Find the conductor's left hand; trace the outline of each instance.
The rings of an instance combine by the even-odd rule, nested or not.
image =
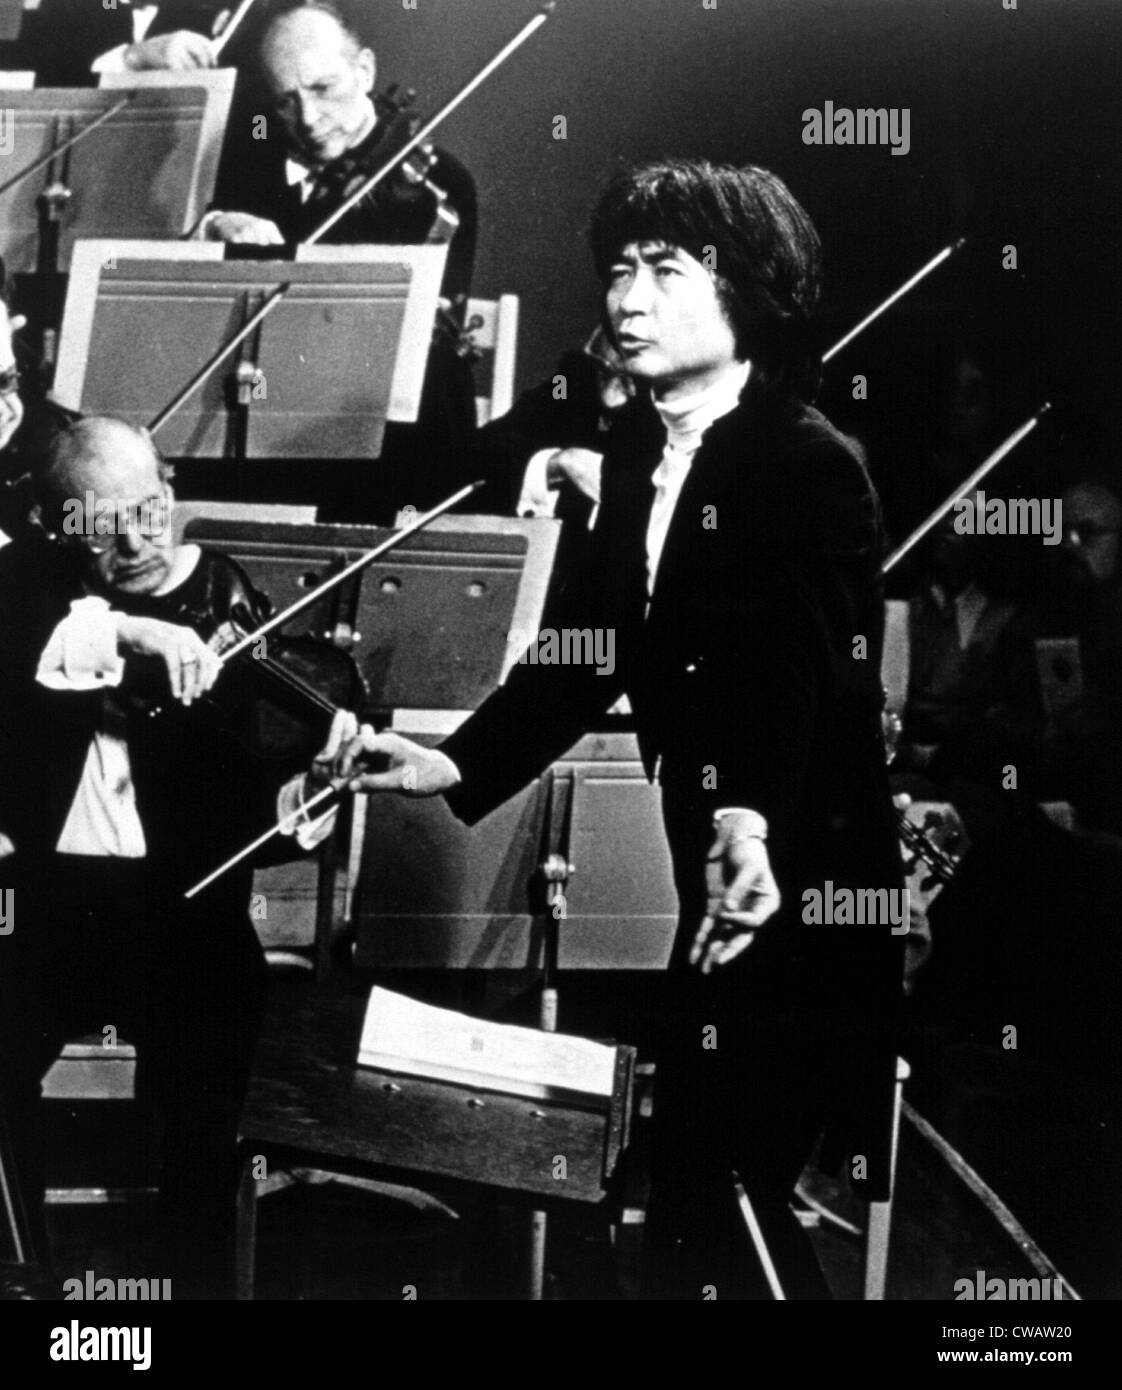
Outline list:
[[[780,904],[780,894],[772,871],[765,840],[746,835],[735,812],[722,817],[709,853],[706,868],[708,898],[707,911],[691,948],[689,961],[704,974],[735,959],[753,943],[758,930],[776,911]]]

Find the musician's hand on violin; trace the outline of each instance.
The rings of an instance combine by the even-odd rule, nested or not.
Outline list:
[[[273,245],[284,245],[284,239],[277,225],[271,220],[240,212],[214,212],[207,217],[204,227],[204,239],[232,244]]]
[[[193,629],[169,623],[158,619],[117,614],[118,648],[124,656],[130,653],[158,658],[165,663],[172,695],[186,707],[212,688],[222,669],[218,655],[207,646]]]
[[[438,750],[425,748],[394,733],[377,734],[365,724],[345,751],[338,767],[341,774],[348,778],[348,789],[354,792],[376,792],[391,791],[417,797],[428,797],[448,790],[461,780],[454,763]]]
[[[602,454],[583,448],[570,447],[556,450],[547,461],[547,482],[552,487],[568,483],[596,504],[600,502],[601,469],[603,458]]]
[[[765,839],[745,833],[743,818],[735,811],[722,816],[718,824],[715,839],[709,852],[706,873],[708,896],[707,913],[697,933],[690,952],[690,964],[698,966],[702,974],[709,974],[713,967],[727,964],[751,945],[759,928],[773,915],[780,905],[780,895],[771,868]]]
[[[215,67],[215,58],[211,40],[193,31],[181,30],[145,40],[127,46],[124,56],[125,65],[132,70],[163,70],[184,71]]]

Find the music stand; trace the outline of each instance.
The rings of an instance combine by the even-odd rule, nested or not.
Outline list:
[[[196,186],[192,191],[191,200],[193,207],[205,209],[211,201],[219,167],[228,118],[237,79],[237,70],[233,68],[219,68],[211,70],[198,70],[187,73],[161,70],[108,72],[99,74],[98,89],[119,91],[162,89],[201,89],[207,93],[200,129],[199,153],[195,169]],[[139,229],[130,226],[127,233],[134,236]],[[187,227],[195,224],[189,221]]]
[[[510,631],[535,631],[541,616],[560,526],[552,520],[449,515],[438,519],[296,617],[287,631],[334,632],[339,623],[346,627],[369,690],[368,710],[398,727],[416,728],[413,716],[432,709],[476,709],[508,673],[517,655],[507,638]],[[184,539],[227,554],[242,565],[279,611],[394,533],[386,528],[338,525],[294,525],[200,517],[186,525]]]
[[[0,0],[0,41],[9,41],[18,39],[21,30],[24,10],[24,0]]]
[[[68,289],[55,385],[57,400],[87,414],[114,414],[138,426],[147,426],[281,283],[291,289],[258,328],[156,432],[155,441],[164,453],[177,458],[316,459],[378,458],[386,420],[416,420],[446,246],[358,248],[358,254],[339,256],[337,248],[310,248],[296,261],[225,259],[225,246],[210,242],[79,242]]]
[[[353,651],[371,692],[367,714],[425,738],[423,711],[452,707],[465,710],[478,706],[509,670],[513,657],[507,632],[537,629],[560,530],[555,521],[459,516],[441,518],[299,615],[286,630],[353,640]],[[402,828],[391,826],[391,839],[381,838],[383,807],[392,800],[404,816],[414,812],[422,819],[425,841],[448,872],[432,864],[425,876],[426,891],[454,892],[471,864],[472,891],[487,914],[511,914],[527,931],[532,923],[525,887],[536,866],[544,804],[535,786],[497,813],[485,831],[494,854],[469,853],[471,831],[454,820],[442,802],[401,802],[394,797],[356,799],[354,837],[346,895],[356,890],[360,868],[358,852],[365,840],[375,847],[396,841]],[[198,518],[187,524],[183,538],[234,558],[280,611],[390,535],[382,528],[324,525],[298,526]],[[363,876],[370,880],[395,871],[376,847]],[[426,950],[415,936],[416,952],[408,964],[421,964]],[[434,815],[451,823],[448,836],[431,822]],[[372,925],[392,932],[393,924],[383,919]],[[377,827],[365,834],[366,815]]]
[[[11,272],[31,272],[38,268],[66,270],[76,237],[180,237],[196,224],[210,200],[232,87],[230,81],[183,84],[128,84],[134,98],[95,131],[0,195],[0,255]],[[128,93],[108,89],[45,89],[0,91],[0,103],[14,119],[14,148],[4,168],[12,176],[110,109]],[[53,186],[70,191],[59,195],[58,263],[39,267],[41,199]]]

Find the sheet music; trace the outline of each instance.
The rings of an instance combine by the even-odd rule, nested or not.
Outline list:
[[[611,1097],[614,1083],[616,1048],[573,1036],[486,1022],[462,1013],[430,1006],[377,986],[371,992],[357,1060],[361,1064],[423,1077],[491,1087],[546,1100],[554,1091]]]

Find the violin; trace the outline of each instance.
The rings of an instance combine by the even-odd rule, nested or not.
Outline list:
[[[533,18],[496,54],[436,113],[421,123],[387,161],[364,177],[323,222],[301,240],[304,245],[316,245],[345,217],[387,179],[393,177],[398,166],[425,145],[433,131],[449,116],[546,22],[555,8],[556,0],[547,0],[541,11]],[[268,315],[274,311],[291,289],[291,282],[283,282],[276,287],[238,329],[208,360],[161,411],[147,425],[149,433],[154,434],[209,378],[219,365],[253,334]]]
[[[459,227],[459,217],[449,202],[447,191],[430,177],[439,157],[431,140],[424,141],[397,163],[387,183],[369,192],[355,203],[356,210],[373,204],[390,190],[394,198],[408,203],[426,191],[433,202],[432,220],[426,235],[419,239],[432,245],[450,241]],[[374,106],[383,135],[373,150],[349,163],[340,191],[342,199],[350,198],[379,166],[411,142],[422,126],[422,117],[413,108],[417,98],[416,90],[396,83],[374,97]],[[484,323],[478,315],[466,323],[466,296],[460,295],[453,300],[441,299],[434,324],[434,339],[446,342],[461,359],[473,364],[484,355],[472,336]]]
[[[250,751],[260,758],[309,763],[325,742],[333,717],[339,709],[361,711],[369,694],[359,666],[348,651],[310,633],[290,637],[281,635],[246,648],[228,664],[206,700],[218,709],[225,727]],[[239,623],[230,620],[222,624],[208,643],[220,656],[250,635]]]
[[[938,884],[946,885],[954,875],[965,849],[961,838],[945,816],[936,811],[927,811],[922,827],[909,817],[907,807],[897,804],[894,797],[894,812],[906,873],[911,875],[922,862],[929,872],[920,886],[924,892]],[[901,718],[895,711],[885,708],[881,716],[886,762],[891,768],[903,727]]]
[[[257,758],[307,766],[325,742],[334,714],[340,709],[361,711],[369,694],[360,669],[349,649],[339,642],[309,632],[290,635],[277,631],[260,638],[251,595],[238,584],[228,595],[217,593],[208,597],[208,612],[183,612],[178,619],[195,630],[223,660],[223,670],[213,688],[198,702],[221,728]],[[152,719],[168,713],[167,680],[162,664],[149,657],[132,662],[133,670],[123,694]]]
[[[324,742],[320,734],[340,706],[319,691],[309,691],[291,661],[280,663],[285,669],[279,671],[271,665],[267,646],[263,642],[300,612],[319,601],[328,589],[339,587],[414,534],[479,490],[485,484],[479,480],[460,489],[429,511],[403,526],[391,536],[342,568],[288,607],[246,632],[241,629],[240,614],[231,613],[231,626],[218,640],[223,644],[219,654],[225,665],[229,665],[248,656],[251,663],[256,659],[266,662],[266,678],[272,685],[271,694],[278,700],[289,697],[304,704],[316,721],[311,726],[316,732],[311,754]],[[188,890],[184,897],[192,898],[282,830],[285,822],[278,822]],[[338,787],[329,784],[304,805],[306,812],[338,796]],[[358,702],[345,706],[357,710]],[[218,690],[221,680],[213,688]]]

